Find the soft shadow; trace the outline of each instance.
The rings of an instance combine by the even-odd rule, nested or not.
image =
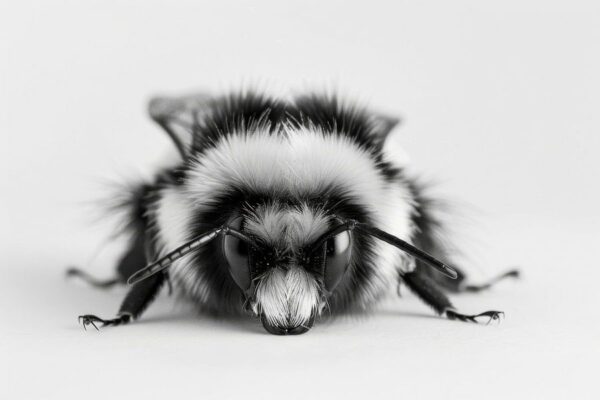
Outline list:
[[[219,330],[236,332],[243,331],[259,334],[268,334],[262,326],[258,318],[246,317],[241,316],[237,317],[212,316],[200,313],[192,309],[175,313],[162,313],[140,318],[134,322],[137,325],[148,325],[162,323],[173,323],[173,324],[193,326],[203,329]]]
[[[434,319],[438,320],[444,318],[434,314],[422,313],[405,311],[387,310],[378,310],[373,313],[374,316],[382,315],[380,316],[389,316],[401,318],[411,318],[430,319]]]

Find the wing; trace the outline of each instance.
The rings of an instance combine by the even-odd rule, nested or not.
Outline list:
[[[178,150],[184,159],[188,156],[192,144],[195,128],[198,124],[209,111],[213,97],[206,93],[197,93],[189,95],[174,97],[158,96],[151,99],[148,105],[148,111],[151,118],[166,131],[173,141]]]

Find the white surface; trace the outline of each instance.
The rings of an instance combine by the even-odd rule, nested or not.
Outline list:
[[[268,3],[192,2],[40,2],[0,2],[0,172],[0,253],[2,257],[0,294],[0,398],[166,398],[369,398],[376,394],[388,398],[598,398],[596,378],[600,349],[598,262],[594,258],[598,240],[600,96],[600,10],[594,2],[388,2]],[[153,93],[235,88],[243,81],[278,90],[334,85],[389,113],[402,113],[406,122],[393,140],[407,149],[417,170],[443,183],[439,190],[477,207],[463,207],[462,241],[474,278],[483,279],[507,266],[522,265],[524,280],[504,283],[489,293],[454,297],[457,306],[468,313],[500,308],[508,314],[501,325],[477,326],[439,319],[407,292],[403,300],[391,300],[371,317],[318,324],[310,333],[297,337],[276,337],[265,334],[257,322],[217,322],[198,316],[162,296],[135,325],[98,332],[81,330],[74,317],[86,311],[111,316],[123,296],[123,289],[101,293],[62,278],[63,267],[74,262],[107,277],[119,248],[99,247],[109,230],[108,224],[91,224],[102,215],[93,201],[106,196],[105,181],[146,174],[169,146],[168,140],[148,120],[143,111],[144,100]]]

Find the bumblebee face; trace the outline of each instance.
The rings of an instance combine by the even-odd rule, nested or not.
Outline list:
[[[257,245],[250,244],[234,236],[224,236],[222,240],[222,250],[232,278],[245,295],[250,310],[260,318],[266,330],[274,334],[299,334],[308,331],[312,326],[316,317],[325,305],[328,299],[342,280],[351,262],[352,246],[352,237],[350,232],[344,231],[324,241],[318,240],[330,227],[334,219],[321,211],[312,209],[308,205],[292,206],[283,206],[276,203],[261,206],[245,217],[237,217],[229,224],[252,237]]]

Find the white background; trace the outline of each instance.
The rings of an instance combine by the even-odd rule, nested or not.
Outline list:
[[[0,1],[0,255],[0,397],[5,398],[301,398],[597,398],[600,354],[598,232],[600,121],[600,7],[597,2],[499,1],[342,2],[106,1]],[[215,321],[199,316],[163,295],[138,322],[127,327],[83,332],[75,316],[88,312],[111,316],[125,293],[124,287],[103,293],[62,278],[65,266],[76,263],[101,276],[109,276],[120,244],[106,244],[110,226],[102,215],[100,199],[109,197],[108,182],[147,176],[171,145],[145,114],[145,101],[154,93],[177,93],[203,89],[220,92],[250,84],[279,93],[326,86],[405,120],[389,146],[402,146],[411,155],[414,170],[440,183],[437,191],[459,201],[457,229],[474,280],[486,279],[508,266],[521,265],[523,280],[506,282],[485,294],[454,296],[454,301],[465,313],[501,308],[507,315],[500,325],[479,326],[442,320],[408,293],[401,299],[392,298],[370,317],[319,323],[310,333],[297,337],[267,336],[257,321]]]

